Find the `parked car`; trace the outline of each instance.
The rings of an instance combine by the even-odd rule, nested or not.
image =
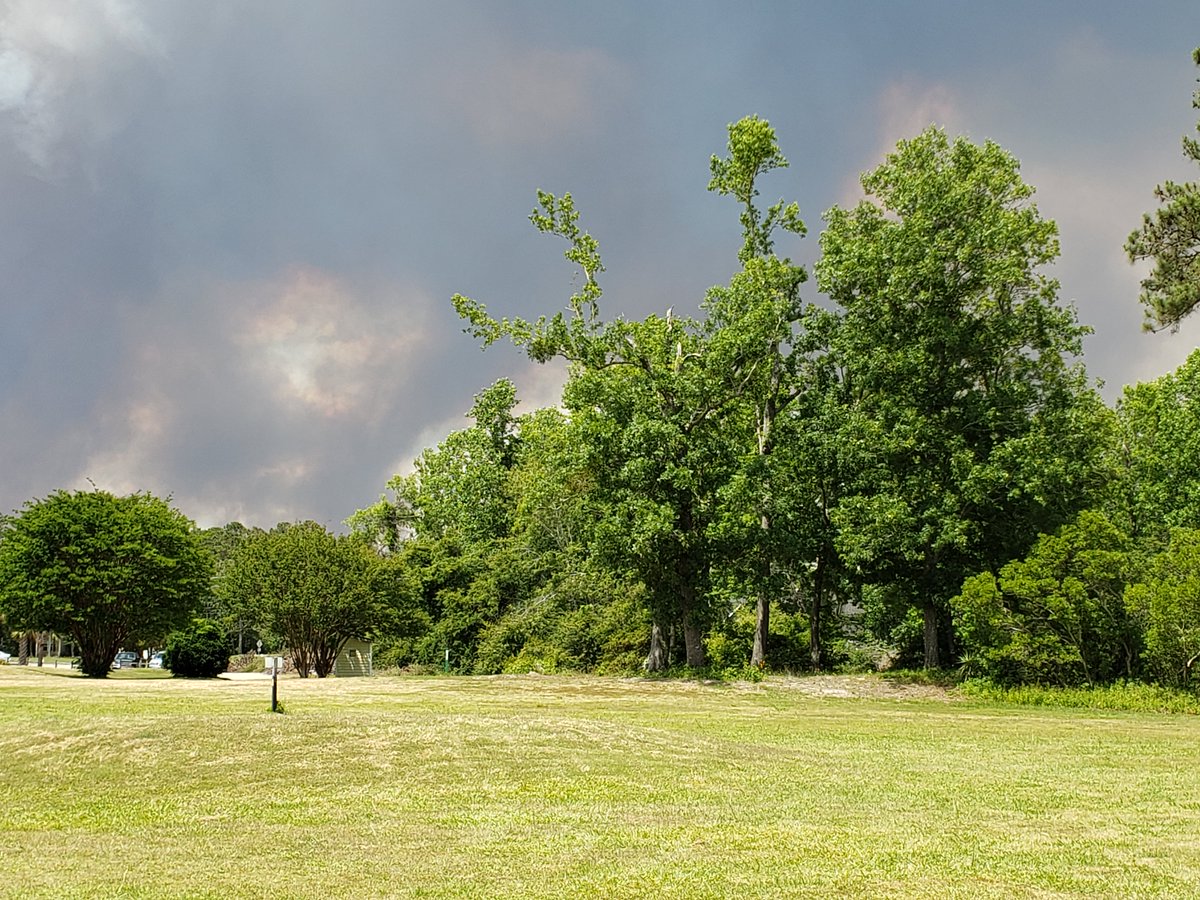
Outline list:
[[[137,666],[138,656],[136,652],[130,651],[120,651],[114,660],[113,669],[133,668]]]
[[[149,668],[160,669],[164,667],[164,652],[160,651],[151,655],[148,664]]]

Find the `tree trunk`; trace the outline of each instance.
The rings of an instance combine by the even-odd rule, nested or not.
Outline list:
[[[696,549],[685,545],[674,563],[675,581],[677,585],[677,601],[684,638],[686,665],[693,669],[704,668],[706,661],[699,607],[700,599],[698,589],[705,566]],[[696,526],[690,503],[681,506],[679,522],[680,530],[686,539],[693,536]]]
[[[656,673],[665,670],[667,666],[667,650],[662,639],[662,631],[658,622],[653,622],[652,626],[650,648],[646,659],[643,664],[644,670],[648,673]]]
[[[751,661],[751,665],[758,668],[765,668],[766,663],[767,639],[769,632],[770,602],[764,591],[760,591],[756,605],[756,623]]]
[[[703,668],[706,664],[706,656],[703,641],[703,633],[690,614],[683,619],[683,625],[686,659],[686,663],[689,668],[696,669]]]
[[[940,668],[940,662],[938,624],[937,607],[933,600],[926,599],[923,604],[923,611],[924,665],[925,669],[935,669]]]
[[[108,676],[118,648],[113,643],[105,642],[89,643],[80,645],[80,669],[85,676],[93,678],[104,678]]]
[[[823,652],[821,634],[821,598],[819,594],[814,592],[809,613],[810,661],[813,672],[820,672],[822,668],[822,660]]]
[[[334,671],[337,658],[346,643],[346,638],[327,637],[315,640],[312,650],[312,662],[314,671],[318,678],[325,678]]]
[[[18,657],[19,665],[24,666],[28,665],[29,648],[28,647],[28,632],[21,632],[19,639]]]
[[[817,559],[816,569],[812,574],[812,600],[809,605],[809,658],[812,663],[812,671],[819,672],[824,664],[824,644],[821,639],[821,619],[824,609],[824,581],[826,581],[826,561],[829,557],[829,553],[823,552]]]
[[[756,606],[756,622],[751,661],[752,667],[765,668],[769,631],[770,609],[770,599],[768,595],[768,587],[770,583],[771,565],[768,554],[771,521],[768,513],[764,512],[760,516],[760,529],[764,540],[763,545],[762,560],[759,565],[759,585]],[[760,452],[764,452],[762,443],[760,440]]]

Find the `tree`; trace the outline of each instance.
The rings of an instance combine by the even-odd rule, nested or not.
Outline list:
[[[223,580],[231,562],[239,548],[253,535],[262,531],[257,528],[248,528],[239,522],[233,522],[222,526],[205,529],[199,532],[200,542],[212,557],[214,569],[214,584],[219,586]],[[206,616],[220,621],[230,634],[237,632],[237,654],[245,652],[246,631],[249,626],[249,615],[239,598],[233,597],[218,587],[213,593],[205,611]],[[252,642],[255,636],[251,633]]]
[[[704,665],[703,633],[708,617],[710,577],[716,556],[711,527],[720,514],[718,493],[736,467],[739,455],[768,457],[776,420],[796,395],[797,369],[811,349],[798,335],[797,324],[804,314],[797,295],[806,271],[773,253],[775,231],[804,232],[796,204],[775,203],[763,211],[756,203],[758,176],[786,165],[769,123],[752,116],[729,126],[728,158],[712,158],[710,190],[734,197],[742,207],[743,245],[737,256],[744,267],[727,288],[713,289],[704,305],[708,317],[699,321],[672,311],[636,322],[619,319],[605,323],[599,313],[601,260],[596,239],[580,229],[572,197],[539,192],[539,207],[530,218],[539,230],[568,240],[567,259],[583,269],[583,286],[570,298],[569,313],[533,321],[492,318],[482,305],[458,294],[454,306],[485,346],[506,336],[538,362],[558,357],[572,364],[564,402],[591,449],[596,486],[605,500],[595,539],[601,556],[646,587],[653,614],[651,668],[662,659],[653,649],[664,624],[681,626],[688,666]],[[761,560],[751,581],[759,596],[760,633],[756,654],[762,660],[769,614],[769,486],[752,497],[759,534],[752,553]],[[754,419],[746,455],[730,440],[732,420],[747,408]]]
[[[329,675],[346,640],[353,637],[365,638],[383,623],[390,603],[395,606],[395,584],[388,569],[370,547],[358,537],[336,537],[312,521],[280,525],[270,531],[254,535],[239,548],[226,575],[222,589],[246,603],[260,625],[283,639],[302,678],[314,671],[321,678]]]
[[[846,443],[871,449],[834,512],[840,552],[871,581],[902,591],[921,616],[925,666],[938,667],[943,643],[950,645],[945,606],[968,574],[998,567],[1025,553],[1034,534],[1052,531],[1084,506],[1097,447],[1089,426],[1099,402],[1076,364],[1085,330],[1057,299],[1057,283],[1038,271],[1057,257],[1056,226],[1040,217],[1014,158],[991,141],[979,146],[932,127],[913,140],[903,141],[881,166],[861,179],[869,198],[850,211],[835,207],[827,213],[817,282],[845,312],[835,342],[835,359],[847,382]]]
[[[0,606],[13,626],[35,630],[47,629],[70,635],[80,649],[82,673],[90,677],[105,677],[119,649],[140,640],[161,640],[202,605],[209,589],[211,562],[199,544],[193,523],[163,500],[141,493],[120,497],[98,490],[87,492],[60,492],[27,503],[22,511],[5,520],[0,535]]]
[[[1200,183],[1167,181],[1155,187],[1155,195],[1161,205],[1153,215],[1145,213],[1141,228],[1131,233],[1124,247],[1132,263],[1146,259],[1153,261],[1152,273],[1141,282],[1142,290],[1139,299],[1145,308],[1144,329],[1152,331],[1166,329],[1177,330],[1180,324],[1200,303]],[[1200,164],[1200,141],[1184,135],[1183,148],[1185,157]],[[1200,110],[1200,89],[1193,93],[1193,107]],[[1193,61],[1200,66],[1200,47],[1193,52]]]
[[[1126,387],[1116,406],[1115,423],[1117,454],[1112,480],[1116,505],[1130,534],[1137,537],[1156,537],[1165,542],[1170,527],[1191,527],[1200,522],[1200,350],[1196,350],[1178,369],[1155,380]]]
[[[777,502],[787,488],[774,477],[771,459],[777,443],[777,425],[806,390],[815,394],[823,388],[822,356],[835,320],[816,306],[803,307],[798,289],[807,279],[807,271],[774,251],[774,233],[777,228],[803,237],[805,230],[797,204],[780,201],[761,211],[755,203],[759,176],[787,165],[770,124],[752,115],[729,126],[728,158],[712,157],[709,190],[734,197],[742,206],[743,244],[738,256],[743,266],[727,287],[712,288],[705,303],[709,344],[705,362],[713,377],[749,412],[751,442],[741,459],[740,490],[725,495],[748,503],[756,525],[736,543],[736,559],[754,561],[743,568],[746,581],[755,595],[755,631],[750,663],[765,666],[772,596],[780,590],[784,549],[797,547],[779,527],[786,521],[796,523]],[[820,590],[815,604],[810,603],[810,647],[814,668],[820,668]],[[829,561],[826,554],[818,553],[803,560],[816,559],[819,568]],[[736,520],[744,511],[735,506],[731,512]],[[727,428],[727,435],[735,440],[736,428]]]
[[[1041,535],[1026,557],[1006,564],[997,577],[987,572],[966,580],[961,593],[952,600],[965,656],[975,658],[978,671],[1000,682],[1081,683],[1093,684],[1134,675],[1138,641],[1137,627],[1126,612],[1124,594],[1130,575],[1130,540],[1098,512],[1086,511],[1052,535]]]
[[[570,318],[561,313],[532,322],[521,319],[493,319],[480,303],[456,294],[453,301],[468,330],[487,346],[506,336],[538,362],[561,357],[572,365],[563,400],[585,435],[591,455],[590,468],[606,501],[595,539],[610,562],[645,584],[656,618],[680,623],[688,666],[704,666],[703,635],[707,619],[707,583],[711,562],[707,530],[715,509],[715,491],[730,454],[718,437],[719,410],[731,400],[703,367],[704,338],[693,320],[668,312],[636,323],[620,319],[606,324],[599,318],[599,273],[603,271],[596,239],[580,229],[572,197],[539,192],[539,207],[530,218],[539,230],[566,239],[570,245],[564,256],[583,270],[584,284],[570,299]]]
[[[421,537],[440,538],[454,531],[470,542],[484,542],[505,536],[510,528],[511,506],[507,484],[517,441],[512,410],[516,404],[515,388],[510,380],[502,379],[477,395],[468,416],[476,422],[472,427],[453,432],[435,448],[424,451],[416,462],[414,474],[406,479],[394,479],[392,485],[416,513],[410,522]]]

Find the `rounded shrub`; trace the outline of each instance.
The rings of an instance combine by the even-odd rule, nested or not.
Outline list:
[[[164,666],[177,677],[194,678],[211,678],[227,670],[233,642],[217,622],[206,619],[194,619],[187,628],[174,632],[168,637],[164,658]]]

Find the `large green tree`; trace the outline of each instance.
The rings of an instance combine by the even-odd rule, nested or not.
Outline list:
[[[1167,181],[1155,187],[1155,195],[1161,205],[1153,214],[1145,214],[1141,227],[1130,235],[1125,246],[1131,262],[1150,260],[1153,264],[1150,274],[1142,281],[1140,299],[1145,309],[1144,327],[1148,330],[1175,329],[1200,303],[1200,182],[1181,182]],[[1185,135],[1183,139],[1183,151],[1186,158],[1200,164],[1200,141]],[[1193,107],[1200,110],[1200,89],[1193,93]],[[1193,52],[1193,61],[1200,66],[1200,47]]]
[[[238,548],[220,587],[252,613],[260,626],[283,639],[302,678],[312,672],[323,678],[330,673],[347,639],[369,637],[387,621],[388,615],[400,605],[394,573],[366,542],[357,537],[338,537],[312,522],[283,523],[270,531],[253,535]]]
[[[220,621],[228,633],[237,635],[236,653],[246,652],[247,640],[254,641],[256,634],[247,631],[251,627],[248,612],[240,602],[240,598],[232,597],[219,587],[238,549],[253,535],[262,532],[257,528],[249,528],[239,522],[232,522],[222,526],[213,527],[199,531],[199,538],[202,545],[209,553],[213,561],[215,586],[204,614],[209,618]]]
[[[813,520],[789,515],[797,481],[777,476],[774,460],[779,422],[795,412],[802,394],[819,394],[824,386],[822,354],[836,320],[819,308],[801,303],[800,287],[807,279],[807,270],[775,252],[776,229],[802,236],[806,232],[796,204],[779,201],[762,211],[756,201],[760,176],[788,165],[769,123],[752,115],[729,126],[728,157],[712,157],[709,190],[732,197],[742,206],[743,245],[738,255],[743,267],[727,285],[711,289],[705,302],[707,344],[705,367],[737,402],[728,409],[723,425],[726,439],[741,445],[739,470],[733,477],[737,487],[724,493],[733,506],[724,511],[724,533],[731,535],[730,523],[750,524],[733,543],[731,561],[755,599],[755,629],[750,663],[760,667],[767,662],[771,599],[782,590],[789,569],[796,569],[797,534],[784,525],[811,524]],[[813,666],[821,665],[820,602],[809,601]],[[804,566],[816,558],[818,567],[828,561],[824,555],[804,553]],[[798,501],[810,506],[811,496]]]
[[[1014,158],[991,141],[980,146],[932,127],[913,140],[903,141],[881,166],[861,178],[868,198],[852,209],[830,209],[817,270],[819,285],[844,311],[835,346],[848,400],[846,441],[871,449],[835,512],[840,550],[869,580],[903,594],[922,620],[925,665],[936,667],[950,638],[945,605],[966,576],[1023,555],[1036,533],[1051,531],[1083,505],[1095,453],[1092,423],[1098,403],[1075,359],[1086,331],[1057,299],[1057,283],[1041,271],[1059,254],[1055,224],[1040,217]]]
[[[738,256],[743,268],[727,286],[712,290],[703,305],[706,317],[700,320],[668,310],[640,321],[602,321],[599,312],[601,262],[596,239],[580,229],[572,197],[539,193],[540,208],[530,217],[539,229],[569,241],[566,257],[583,271],[582,287],[571,299],[569,313],[532,321],[493,318],[475,301],[456,295],[455,306],[485,345],[506,336],[540,362],[559,356],[572,364],[564,402],[592,455],[595,489],[604,499],[595,546],[601,557],[646,586],[656,626],[679,624],[689,666],[703,666],[711,571],[719,555],[712,529],[719,519],[742,514],[721,511],[720,491],[740,466],[757,489],[726,495],[746,504],[756,532],[743,531],[737,548],[755,561],[744,569],[748,588],[759,597],[755,661],[764,660],[772,589],[776,580],[771,562],[773,504],[769,480],[754,480],[766,472],[777,422],[798,395],[802,366],[814,350],[801,323],[807,313],[798,297],[807,272],[773,251],[776,231],[804,233],[796,204],[781,201],[763,209],[757,202],[759,176],[787,165],[769,123],[752,116],[729,126],[728,157],[712,157],[709,190],[733,197],[740,205],[744,240]],[[651,668],[661,660],[652,639]]]
[[[731,399],[704,367],[705,340],[697,323],[668,309],[665,316],[652,315],[641,321],[602,321],[599,311],[601,262],[597,240],[580,228],[572,197],[539,192],[539,207],[530,218],[540,231],[561,237],[570,244],[564,256],[583,270],[583,285],[570,299],[569,312],[531,322],[523,319],[494,319],[479,302],[456,294],[455,307],[485,346],[507,336],[538,362],[562,357],[571,365],[564,401],[591,452],[591,470],[605,499],[596,538],[598,548],[611,564],[645,584],[656,620],[680,624],[688,666],[703,667],[710,561],[708,528],[715,510],[715,493],[729,450],[718,438],[719,412]]]
[[[120,497],[102,490],[83,492],[61,491],[27,503],[22,511],[4,520],[0,541],[0,607],[12,627],[69,634],[80,650],[82,672],[90,677],[105,677],[118,650],[139,641],[160,641],[201,607],[209,591],[211,560],[199,543],[194,524],[166,501],[144,493]]]
[[[1150,562],[1145,581],[1130,586],[1126,594],[1128,610],[1143,626],[1145,638],[1145,662],[1149,673],[1162,683],[1188,687],[1194,686],[1193,672],[1200,657],[1200,529],[1177,528],[1172,530],[1168,546]]]

